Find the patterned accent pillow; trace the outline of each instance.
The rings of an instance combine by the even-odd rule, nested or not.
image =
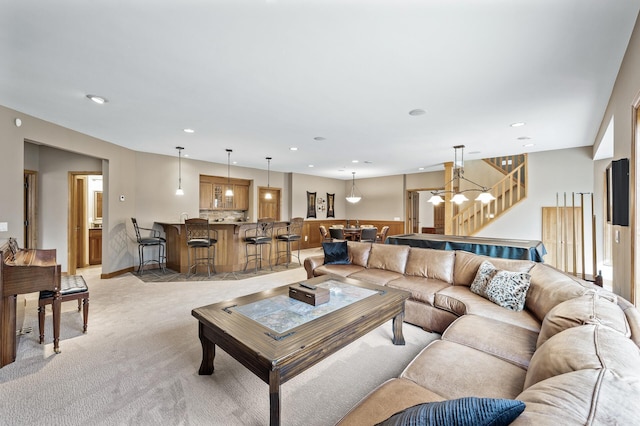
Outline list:
[[[470,287],[470,290],[475,293],[484,297],[486,297],[486,288],[490,281],[495,275],[498,271],[493,264],[486,260],[482,262]]]
[[[375,426],[406,426],[439,425],[474,426],[507,426],[519,416],[525,409],[525,403],[517,400],[469,397],[465,398],[420,404],[406,409],[395,414]]]
[[[521,272],[497,271],[486,287],[486,297],[491,301],[503,307],[513,311],[521,311],[524,309],[527,292],[530,286],[530,274]]]

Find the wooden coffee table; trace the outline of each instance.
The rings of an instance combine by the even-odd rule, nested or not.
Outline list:
[[[410,292],[365,283],[357,280],[328,275],[304,281],[307,285],[331,288],[331,300],[328,304],[315,307],[288,298],[289,285],[194,309],[191,314],[199,320],[199,333],[203,354],[199,375],[209,375],[214,372],[215,345],[222,349],[269,385],[270,405],[270,426],[280,425],[280,385],[389,320],[393,319],[393,344],[404,345],[402,330],[405,300],[410,296]],[[279,304],[292,304],[291,311],[285,310],[272,314],[274,305]],[[299,317],[298,312],[306,311]]]

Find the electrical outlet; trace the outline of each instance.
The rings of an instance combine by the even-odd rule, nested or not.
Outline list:
[[[0,222],[0,232],[8,232],[8,222]]]
[[[306,234],[304,237],[304,241],[307,242],[308,241],[308,237]]]

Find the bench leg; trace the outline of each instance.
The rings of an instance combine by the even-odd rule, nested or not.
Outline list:
[[[45,309],[46,305],[42,304],[39,304],[38,308],[39,328],[39,342],[41,345],[44,341],[45,313]]]
[[[89,298],[87,294],[87,298],[82,299],[83,311],[83,333],[87,333],[88,316],[89,302]],[[78,301],[80,304],[80,299]]]

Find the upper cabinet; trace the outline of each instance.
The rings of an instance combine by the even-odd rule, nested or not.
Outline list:
[[[250,181],[242,179],[229,179],[222,177],[200,175],[200,184],[199,205],[201,210],[243,210],[245,211],[249,209],[249,189]],[[229,185],[233,189],[234,195],[229,197],[224,195]]]

